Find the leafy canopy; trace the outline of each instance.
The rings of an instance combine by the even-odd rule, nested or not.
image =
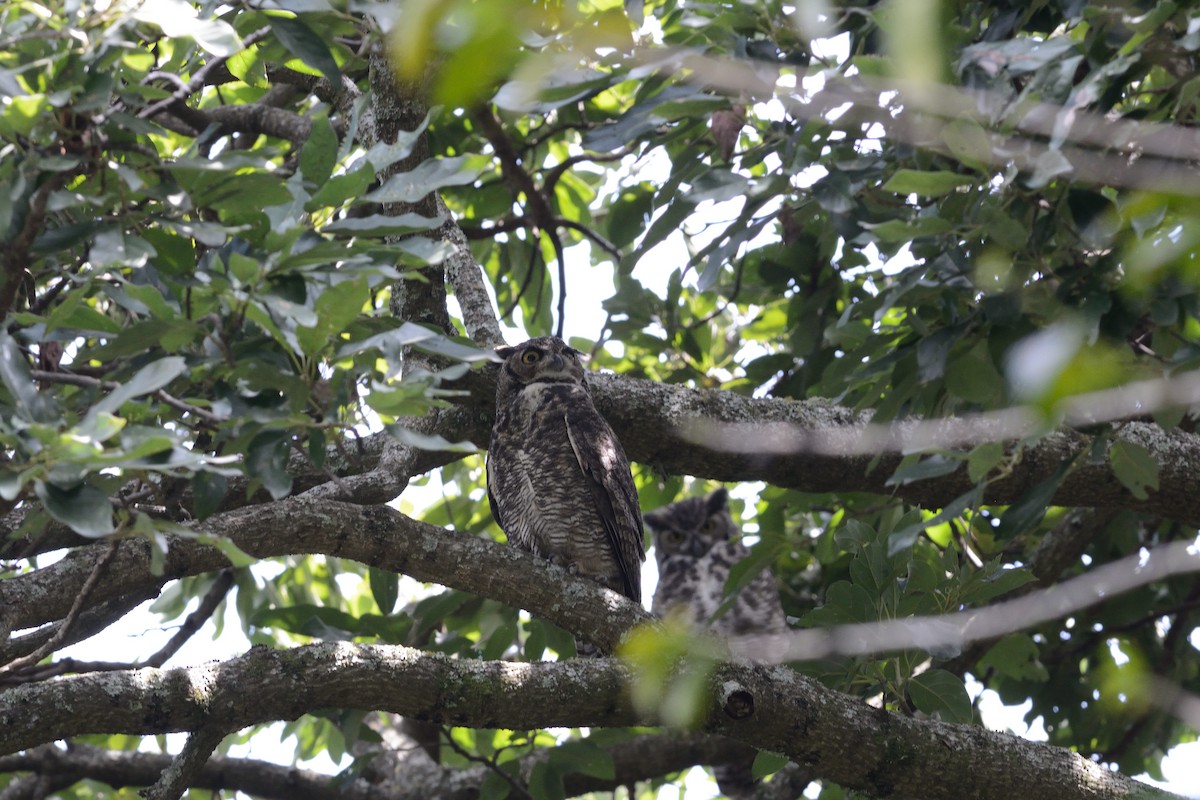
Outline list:
[[[388,428],[404,443],[440,452],[442,499],[419,511],[425,522],[499,539],[485,505],[481,457],[446,452],[458,431],[421,429],[426,413],[472,402],[458,383],[486,356],[467,319],[476,300],[454,285],[462,313],[448,327],[405,311],[416,294],[443,305],[440,274],[465,252],[481,266],[502,320],[531,336],[562,330],[566,297],[590,291],[601,264],[614,268],[605,324],[585,344],[597,365],[627,376],[758,397],[829,401],[885,423],[1027,409],[1030,424],[906,454],[883,491],[810,492],[768,485],[747,493],[741,517],[759,540],[734,585],[770,565],[798,627],[828,626],[978,608],[1039,581],[1054,583],[1149,546],[1196,536],[1187,520],[1136,505],[1158,490],[1163,467],[1144,445],[1119,437],[1126,412],[1094,419],[1091,447],[1004,503],[990,489],[1024,470],[1023,458],[1100,390],[1188,374],[1199,362],[1195,121],[1200,23],[1183,4],[745,2],[341,2],[280,0],[268,8],[155,0],[140,5],[12,2],[0,7],[0,316],[0,491],[13,535],[45,543],[6,552],[5,578],[38,569],[42,553],[120,532],[164,548],[164,534],[196,535],[185,524],[251,502],[276,500],[354,472],[379,451],[368,431]],[[1142,587],[1074,616],[955,653],[912,650],[797,665],[829,685],[907,713],[978,723],[965,675],[1043,720],[1049,740],[1116,767],[1159,777],[1162,753],[1195,734],[1148,699],[1147,675],[1199,691],[1191,642],[1195,581],[1179,578]],[[340,559],[298,556],[236,573],[236,612],[251,642],[281,644],[320,638],[407,643],[465,658],[533,660],[572,653],[571,635],[498,602],[453,589],[406,596],[395,574]],[[507,795],[517,755],[558,743],[549,733],[446,728],[446,764],[494,763],[481,796]],[[1075,468],[1105,460],[1117,480],[1090,537],[1059,563],[1050,548],[1078,518],[1053,500]],[[612,729],[560,748],[526,780],[534,797],[563,796],[565,774],[612,775],[607,746],[634,734]],[[300,755],[343,757],[350,743],[373,736],[358,713],[333,713],[289,722]],[[690,652],[689,637],[670,631],[631,643],[647,697],[698,702],[672,684],[666,654]],[[383,133],[388,121],[414,114],[380,105],[378,70],[394,69],[399,85],[423,84],[429,99],[397,137]],[[636,476],[645,509],[709,487],[641,463]],[[173,621],[213,582],[208,574],[173,583],[154,609]],[[921,488],[966,472],[969,488],[943,503],[916,505]],[[1163,431],[1192,430],[1182,408],[1164,403],[1144,410]],[[116,735],[93,740],[118,751],[138,742]]]

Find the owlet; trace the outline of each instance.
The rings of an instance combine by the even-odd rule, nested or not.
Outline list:
[[[706,497],[688,498],[646,514],[645,521],[651,530],[659,575],[651,610],[657,616],[677,615],[696,628],[708,627],[723,636],[782,633],[788,628],[773,575],[768,571],[761,572],[736,595],[723,613],[718,613],[726,603],[724,594],[731,567],[749,555],[749,549],[740,541],[740,533],[727,508],[728,492],[720,488]],[[753,797],[757,782],[752,778],[751,759],[714,766],[713,773],[723,794],[736,799]]]

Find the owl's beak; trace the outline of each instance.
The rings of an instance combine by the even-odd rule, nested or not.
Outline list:
[[[548,376],[558,376],[566,379],[570,379],[572,374],[568,360],[560,354],[554,353],[549,358],[549,363],[543,368],[542,373]]]

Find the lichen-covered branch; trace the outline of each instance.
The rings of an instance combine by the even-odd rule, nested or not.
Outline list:
[[[443,800],[476,800],[488,769],[482,765],[471,767],[436,767],[419,773],[401,762],[397,771],[363,777],[335,776],[258,760],[214,755],[190,784],[194,788],[240,792],[269,800],[426,800],[433,797]],[[573,772],[563,777],[566,796],[575,796],[589,792],[608,791],[636,782],[666,776],[693,766],[720,764],[751,749],[722,737],[694,733],[673,734],[639,736],[606,748],[614,770],[611,779]],[[0,756],[0,772],[26,772],[57,775],[69,779],[64,786],[85,779],[97,780],[114,787],[150,786],[171,763],[171,755],[109,750],[77,742],[68,750],[60,750],[51,743],[8,756]],[[553,750],[538,751],[521,759],[520,775],[528,775],[536,765],[553,757]]]
[[[399,646],[322,643],[281,651],[258,647],[230,661],[169,670],[150,669],[69,677],[9,689],[0,696],[0,752],[6,753],[85,733],[154,734],[213,726],[230,729],[278,719],[291,719],[320,707],[381,708],[411,717],[470,727],[526,729],[553,727],[654,725],[655,713],[633,708],[627,689],[635,677],[619,660],[601,659],[528,663],[484,662],[456,659]],[[711,673],[706,727],[746,743],[785,754],[818,776],[878,797],[958,800],[968,786],[974,800],[1005,800],[1015,795],[1031,800],[1111,800],[1172,796],[1105,769],[1072,752],[974,726],[913,719],[886,712],[829,689],[785,667],[724,664]]]
[[[305,553],[340,557],[493,598],[514,607],[526,608],[610,651],[632,626],[651,619],[640,606],[593,582],[573,577],[565,570],[507,545],[442,529],[412,519],[385,505],[367,506],[307,498],[296,498],[222,513],[197,526],[202,532],[231,539],[241,550],[260,558]],[[65,615],[90,572],[98,545],[78,549],[50,566],[0,582],[0,620],[15,630],[51,622]],[[225,568],[229,561],[217,548],[190,540],[172,538],[160,574],[153,572],[148,544],[131,538],[120,542],[107,571],[108,579],[96,586],[91,599],[98,603],[161,585],[169,580]]]

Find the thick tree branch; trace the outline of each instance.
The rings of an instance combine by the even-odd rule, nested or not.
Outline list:
[[[817,453],[803,445],[806,440],[860,436],[870,416],[820,400],[795,401],[769,398],[751,398],[720,390],[700,390],[608,375],[595,375],[591,380],[597,407],[609,419],[631,458],[670,474],[689,474],[729,482],[758,480],[807,492],[870,492],[894,495],[936,509],[973,488],[965,466],[948,475],[895,487],[886,483],[902,459],[899,434],[895,443],[868,454],[841,454],[825,449]],[[1194,477],[1200,465],[1200,436],[1179,430],[1165,430],[1152,423],[1128,422],[1115,433],[1116,438],[1143,446],[1159,466],[1159,488],[1142,501],[1132,496],[1116,476],[1107,460],[1081,460],[1063,481],[1054,496],[1054,504],[1068,506],[1117,507],[1146,511],[1194,525],[1200,524],[1200,495],[1194,491]],[[1054,474],[1063,463],[1077,458],[1091,447],[1095,437],[1070,428],[1060,428],[1023,450],[1020,468],[986,486],[984,502],[1011,503]],[[797,444],[788,452],[731,452],[723,445],[736,435],[724,428],[731,425],[743,439],[757,428],[759,437],[779,441],[787,430]],[[902,433],[906,423],[896,424]]]
[[[382,708],[404,715],[469,727],[527,729],[560,726],[625,726],[657,723],[653,712],[638,712],[628,701],[628,686],[636,677],[616,659],[597,659],[530,663],[476,662],[394,646],[321,643],[284,651],[256,648],[236,659],[187,669],[147,670],[72,677],[11,689],[0,695],[0,752],[6,753],[86,732],[154,734],[216,725],[232,729],[277,719],[290,719],[319,707]],[[1031,800],[1108,800],[1172,796],[1111,772],[1070,751],[973,726],[901,717],[841,694],[787,668],[726,664],[717,666],[710,676],[706,727],[752,745],[782,753],[844,787],[883,797],[958,800],[967,786],[975,800],[1005,800],[1015,795]]]
[[[487,768],[435,768],[427,774],[417,774],[402,762],[399,771],[365,777],[335,776],[248,758],[214,756],[194,778],[191,787],[212,790],[238,791],[269,800],[429,800],[477,800]],[[563,777],[567,797],[614,789],[639,781],[666,776],[694,766],[720,764],[754,750],[723,737],[694,733],[676,734],[645,734],[606,748],[613,765],[613,778],[605,779],[574,772]],[[171,755],[111,750],[74,742],[68,751],[49,744],[0,758],[0,772],[30,772],[36,775],[53,775],[64,779],[63,786],[85,779],[98,780],[115,788],[149,786],[173,763]],[[536,765],[554,756],[552,750],[539,750],[521,759],[520,774],[528,776]],[[794,788],[797,782],[788,770],[780,784]]]
[[[611,651],[629,629],[652,618],[639,606],[593,582],[573,577],[565,570],[507,545],[444,530],[409,518],[384,505],[366,506],[306,498],[294,498],[216,515],[197,527],[202,532],[229,538],[248,554],[261,558],[301,553],[318,553],[345,558],[493,598],[514,607],[535,610],[543,618]],[[42,624],[65,616],[91,569],[97,545],[78,549],[54,565],[0,582],[0,619],[15,629]],[[160,574],[152,572],[148,544],[131,538],[120,542],[107,573],[108,579],[97,586],[91,596],[95,603],[160,584],[172,579],[228,567],[228,560],[217,548],[173,537]]]

